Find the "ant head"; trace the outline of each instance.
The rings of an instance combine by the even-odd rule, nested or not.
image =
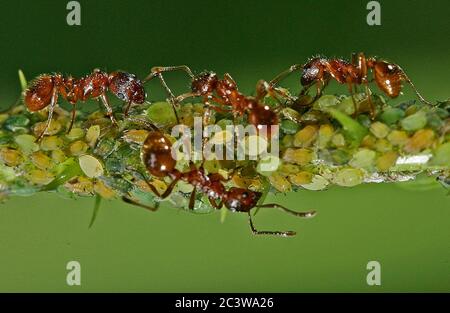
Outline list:
[[[226,194],[224,203],[227,208],[232,211],[243,212],[248,212],[254,207],[255,207],[262,194],[261,193],[242,188],[232,187]]]
[[[111,92],[115,95],[121,100],[128,103],[129,102],[140,104],[144,103],[146,95],[142,82],[134,75],[129,73],[123,72],[114,72],[109,75],[109,88]]]
[[[215,72],[203,72],[198,75],[194,78],[192,82],[191,87],[192,92],[197,93],[204,95],[204,94],[211,93],[216,87],[218,82],[218,78]]]
[[[304,64],[302,73],[301,78],[301,85],[306,86],[310,85],[319,79],[322,74],[322,70],[323,64],[327,61],[323,58],[318,57],[311,59],[306,63]]]

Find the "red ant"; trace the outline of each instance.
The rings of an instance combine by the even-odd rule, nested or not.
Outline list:
[[[147,170],[152,176],[161,178],[170,177],[172,180],[166,190],[161,194],[151,183],[147,183],[151,190],[159,197],[163,199],[169,196],[178,181],[182,180],[194,186],[194,188],[190,196],[189,209],[193,211],[196,198],[196,192],[198,191],[207,195],[210,203],[215,209],[219,209],[224,205],[229,211],[247,213],[249,218],[249,225],[254,235],[276,235],[284,237],[293,236],[297,233],[293,231],[260,231],[256,229],[253,223],[250,210],[254,208],[278,208],[293,215],[305,218],[313,217],[316,211],[302,212],[297,212],[286,208],[278,204],[272,204],[256,205],[261,196],[261,193],[242,188],[232,187],[227,191],[223,183],[229,179],[226,179],[218,173],[206,174],[202,165],[198,169],[192,162],[189,171],[183,173],[176,169],[176,160],[173,159],[171,149],[172,145],[169,139],[153,125],[141,120],[129,119],[132,121],[143,123],[151,130],[148,135],[142,147],[141,154],[142,161]],[[146,206],[136,202],[128,197],[122,197],[125,202],[140,206],[154,211],[156,208]]]
[[[132,103],[141,104],[145,102],[146,94],[141,82],[135,75],[129,73],[117,71],[109,74],[97,69],[90,74],[80,79],[75,79],[71,77],[65,77],[60,74],[45,74],[37,77],[30,85],[24,93],[24,101],[29,111],[35,112],[49,106],[49,110],[47,122],[44,129],[37,139],[37,142],[43,137],[49,126],[52,119],[54,109],[57,103],[59,94],[73,106],[72,113],[72,117],[68,132],[71,130],[75,119],[75,110],[77,102],[92,99],[100,98],[107,111],[112,123],[117,124],[110,104],[106,95],[106,91],[110,90],[116,97],[128,103],[124,113],[126,116]]]
[[[410,79],[399,65],[392,63],[373,57],[368,58],[362,53],[357,54],[353,53],[351,63],[341,59],[328,59],[324,57],[315,57],[311,59],[303,65],[295,64],[275,77],[266,87],[267,92],[274,92],[284,96],[281,90],[275,87],[279,82],[294,72],[300,70],[302,71],[300,82],[303,87],[300,95],[305,95],[309,88],[315,84],[317,92],[312,103],[321,96],[323,90],[332,78],[341,84],[347,84],[349,90],[355,103],[353,91],[353,86],[360,85],[364,84],[370,107],[370,112],[373,118],[375,115],[375,109],[371,99],[371,94],[369,86],[368,71],[371,70],[375,81],[379,89],[391,98],[396,98],[400,94],[402,87],[402,82],[406,81],[412,88],[421,102],[431,106],[431,103],[423,98]]]
[[[270,139],[270,125],[278,125],[278,117],[275,111],[268,106],[262,104],[255,98],[246,96],[238,91],[237,84],[228,73],[224,74],[223,79],[219,79],[216,73],[212,72],[203,72],[198,75],[194,75],[188,66],[182,65],[183,66],[161,67],[155,67],[151,69],[151,73],[143,80],[146,82],[156,77],[160,79],[162,84],[171,98],[172,105],[176,115],[175,105],[191,97],[202,97],[205,105],[209,108],[221,113],[232,112],[234,117],[240,116],[247,112],[248,118],[248,122],[253,125],[259,130],[263,124],[267,126],[267,135]],[[176,70],[181,70],[186,72],[191,79],[191,92],[175,97],[163,78],[162,73]],[[231,109],[225,108],[223,106],[231,107]]]

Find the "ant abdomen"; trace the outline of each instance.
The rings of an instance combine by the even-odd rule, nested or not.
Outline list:
[[[109,90],[116,96],[121,100],[128,103],[132,102],[137,104],[141,104],[145,102],[146,96],[145,90],[141,81],[133,74],[117,71],[119,72],[114,72],[109,75]]]
[[[164,136],[161,132],[157,131],[151,131],[148,135],[143,145],[141,157],[142,161],[149,172],[153,175],[157,177],[163,177],[167,176],[173,172],[175,168],[176,164],[176,160],[172,157],[171,150],[172,145],[168,138]]]
[[[50,104],[54,89],[55,86],[53,77],[49,75],[41,75],[32,82],[24,93],[24,101],[29,111],[34,112],[38,111],[46,107]]]
[[[404,75],[402,69],[398,66],[394,64],[383,61],[378,61],[373,64],[374,71],[373,71],[376,84],[385,94],[392,98],[396,98],[400,94],[402,87],[402,82],[404,79]]]

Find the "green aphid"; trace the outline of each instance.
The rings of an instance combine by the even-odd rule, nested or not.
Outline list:
[[[7,130],[14,132],[21,131],[27,131],[27,127],[30,123],[30,119],[27,117],[23,115],[11,115],[13,116],[9,116],[3,124],[2,127]]]
[[[389,125],[395,124],[405,116],[405,112],[402,109],[398,108],[390,107],[386,109],[380,114],[380,120]]]
[[[119,143],[116,139],[108,137],[106,137],[99,141],[94,150],[94,154],[95,154],[103,158],[106,158],[118,148]]]
[[[127,195],[133,188],[133,184],[127,180],[117,176],[103,176],[98,179],[102,180],[105,184],[105,185],[114,190],[119,192],[124,195]]]

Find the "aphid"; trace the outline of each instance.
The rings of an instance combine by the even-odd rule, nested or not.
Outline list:
[[[286,208],[278,204],[272,204],[256,205],[261,196],[261,193],[242,188],[232,187],[227,190],[224,184],[227,180],[218,173],[206,174],[202,165],[198,169],[192,162],[189,171],[183,173],[175,168],[176,162],[172,157],[171,152],[172,145],[168,138],[155,127],[151,125],[152,131],[150,131],[142,147],[141,154],[142,161],[148,172],[153,176],[159,178],[170,177],[172,181],[164,192],[160,193],[152,184],[148,183],[152,191],[160,198],[165,198],[169,196],[178,181],[182,180],[194,186],[194,188],[190,196],[189,209],[193,211],[196,198],[196,192],[200,192],[208,196],[209,201],[214,208],[219,209],[224,205],[229,210],[235,212],[240,212],[248,214],[250,227],[254,235],[275,235],[284,237],[293,236],[297,233],[293,231],[261,231],[256,229],[253,223],[250,211],[254,208],[278,208],[288,213],[300,217],[307,218],[315,216],[315,211],[303,212],[297,212]],[[128,198],[124,197],[124,201],[140,206],[144,206]],[[151,210],[155,210],[155,208],[146,207]]]
[[[97,69],[90,74],[80,79],[75,79],[70,76],[66,77],[60,74],[45,74],[37,77],[24,92],[24,101],[29,111],[36,112],[49,106],[49,110],[47,124],[37,140],[40,140],[48,128],[52,119],[53,114],[59,94],[73,106],[72,113],[72,117],[68,132],[71,130],[75,119],[76,105],[79,101],[83,102],[89,99],[100,99],[105,107],[113,125],[117,123],[113,115],[113,111],[107,97],[106,93],[108,90],[121,100],[128,104],[124,112],[126,116],[132,103],[141,104],[145,102],[146,94],[141,81],[134,75],[129,73],[118,71],[109,74]]]
[[[231,112],[235,118],[242,115],[247,114],[248,122],[253,125],[258,129],[263,125],[267,126],[267,134],[270,138],[270,125],[278,125],[278,116],[275,110],[263,104],[253,97],[247,96],[239,92],[236,83],[228,73],[224,74],[223,79],[219,79],[216,73],[212,72],[203,72],[197,75],[193,74],[189,67],[184,66],[162,67],[156,67],[152,68],[151,73],[144,81],[145,82],[155,77],[159,77],[162,84],[171,98],[175,113],[175,105],[190,97],[201,97],[207,108],[223,113]],[[162,73],[176,70],[181,70],[186,72],[191,78],[191,91],[176,97],[174,95],[165,82]]]
[[[312,85],[316,85],[316,95],[314,100],[321,96],[323,90],[332,78],[339,83],[347,85],[352,97],[358,85],[364,85],[366,94],[369,102],[372,118],[375,114],[375,109],[370,94],[368,71],[370,70],[379,89],[384,93],[391,98],[396,98],[400,93],[402,89],[402,83],[407,82],[412,88],[421,102],[431,106],[431,103],[423,98],[410,79],[399,65],[392,63],[373,57],[368,58],[363,53],[353,54],[351,63],[339,58],[329,59],[322,57],[314,57],[304,64],[296,64],[281,73],[268,83],[266,91],[280,93],[276,86],[282,80],[295,71],[302,71],[300,81],[303,88],[300,94],[304,95]]]

